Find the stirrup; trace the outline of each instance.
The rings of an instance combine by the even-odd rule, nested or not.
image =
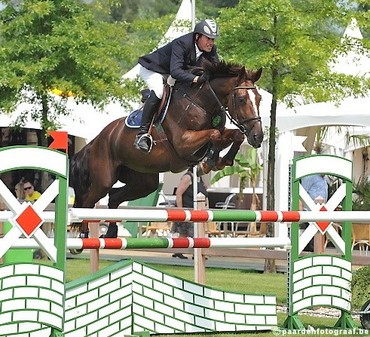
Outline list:
[[[135,141],[134,145],[136,149],[146,152],[151,152],[153,145],[153,140],[152,136],[148,133],[145,133],[141,135],[137,135]],[[148,146],[144,147],[144,145],[145,144]]]

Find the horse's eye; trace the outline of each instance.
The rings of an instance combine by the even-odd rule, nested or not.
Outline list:
[[[246,102],[246,97],[244,96],[238,96],[238,102],[241,104],[245,104]]]

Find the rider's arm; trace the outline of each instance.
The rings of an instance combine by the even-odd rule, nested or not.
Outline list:
[[[172,77],[179,81],[186,82],[190,83],[194,81],[195,75],[184,70],[190,65],[191,50],[189,46],[187,46],[185,42],[180,39],[173,41],[172,50],[170,64],[170,73]]]
[[[182,208],[183,206],[183,195],[187,189],[191,184],[191,179],[190,175],[186,174],[180,179],[179,185],[177,186],[176,193],[176,206]]]

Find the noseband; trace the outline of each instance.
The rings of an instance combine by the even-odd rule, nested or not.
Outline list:
[[[237,126],[242,133],[248,135],[253,126],[256,122],[261,122],[261,117],[259,116],[244,119],[240,121],[236,120],[230,113],[228,109],[224,107],[224,106],[219,99],[213,89],[209,82],[207,82],[210,89],[215,99],[219,105],[221,111],[228,117],[231,122],[232,123]],[[241,85],[242,86],[237,86],[232,89],[233,90],[232,101],[232,106],[235,110],[236,106],[236,99],[235,90],[242,89],[251,90],[256,88],[255,86],[251,86]],[[243,125],[247,125],[252,122],[254,122],[252,126],[249,130]]]

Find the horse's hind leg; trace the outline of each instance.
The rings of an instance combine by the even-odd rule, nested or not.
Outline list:
[[[116,188],[112,188],[109,193],[109,198],[108,207],[111,209],[117,209],[120,204],[125,201],[135,200],[139,198],[144,197],[155,191],[158,187],[159,181],[159,174],[155,173],[156,174],[142,173],[125,168],[121,170],[119,178],[120,181],[125,183],[124,187]],[[105,237],[110,238],[117,237],[118,232],[118,228],[117,224],[113,222],[109,224],[108,230]]]

